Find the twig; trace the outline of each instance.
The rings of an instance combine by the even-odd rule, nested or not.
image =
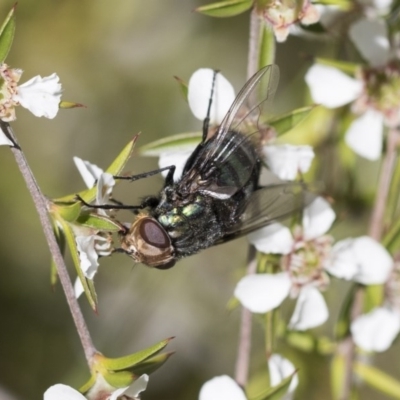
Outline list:
[[[252,315],[250,311],[243,307],[242,306],[238,350],[235,368],[235,379],[239,386],[245,387],[247,383],[249,367],[251,345]],[[255,250],[253,246],[249,246],[249,255],[248,257],[249,261],[247,269],[247,275],[255,274],[257,266],[255,258]]]
[[[248,58],[247,69],[247,79],[249,79],[257,72],[258,66],[259,49],[260,29],[260,19],[257,13],[256,7],[254,7],[250,15],[250,19],[249,42]]]
[[[75,324],[80,338],[89,367],[91,367],[93,357],[96,352],[89,331],[78,303],[75,297],[74,290],[66,268],[65,263],[56,240],[48,214],[48,203],[41,191],[34,177],[23,152],[17,143],[16,138],[9,124],[0,120],[0,127],[5,134],[16,144],[11,148],[18,166],[30,193],[39,216],[50,251],[56,265],[58,274]]]

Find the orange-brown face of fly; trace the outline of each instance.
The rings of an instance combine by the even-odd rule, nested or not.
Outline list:
[[[140,216],[132,225],[128,232],[121,237],[121,248],[136,261],[155,268],[162,269],[167,269],[172,267],[176,263],[173,256],[174,250],[170,238],[163,227],[153,218],[146,216]]]

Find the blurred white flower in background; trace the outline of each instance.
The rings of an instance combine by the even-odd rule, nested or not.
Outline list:
[[[331,251],[332,238],[324,234],[330,229],[336,215],[327,201],[319,197],[304,209],[302,227],[296,227],[293,234],[288,228],[278,223],[274,223],[248,235],[250,241],[258,251],[265,253],[282,254],[281,265],[282,272],[275,274],[264,273],[246,276],[240,280],[236,287],[234,294],[244,307],[255,313],[265,313],[277,307],[289,296],[297,299],[296,306],[289,324],[291,329],[303,330],[315,327],[325,322],[329,314],[325,301],[319,290],[325,290],[329,280],[325,270],[327,261]]]
[[[345,141],[356,153],[370,160],[379,160],[382,151],[383,131],[384,125],[390,128],[398,125],[400,121],[400,67],[398,63],[391,60],[391,52],[386,23],[380,19],[373,20],[361,19],[350,27],[349,34],[351,39],[369,65],[358,70],[355,79],[338,69],[328,65],[316,64],[311,67],[307,73],[305,78],[310,90],[313,101],[329,108],[336,108],[352,102],[352,110],[357,116],[350,125],[345,135]]]

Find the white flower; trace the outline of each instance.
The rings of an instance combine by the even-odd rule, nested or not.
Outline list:
[[[233,379],[226,375],[216,377],[206,382],[201,388],[199,396],[199,400],[247,400],[247,399],[243,391]]]
[[[207,68],[199,69],[192,74],[188,84],[188,101],[190,109],[196,118],[203,121],[207,116],[214,76],[215,76],[214,88],[210,113],[210,124],[214,124],[217,125],[221,123],[234,100],[235,96],[235,93],[233,88],[229,81],[220,73],[215,74],[214,70]]]
[[[79,254],[80,264],[82,271],[87,279],[93,280],[99,266],[98,260],[99,256],[107,256],[111,254],[111,243],[109,237],[103,237],[92,229],[72,225]],[[103,172],[103,170],[94,164],[74,156],[74,161],[87,187],[92,188],[97,180],[96,205],[102,205],[107,204],[115,184],[115,180],[111,174]],[[85,291],[79,278],[75,282],[74,288],[76,299]],[[107,216],[106,210],[98,209],[96,213]]]
[[[316,7],[312,4],[310,0],[291,1],[285,0],[278,0],[266,3],[265,8],[261,11],[264,21],[273,29],[277,42],[284,42],[296,23],[300,22],[305,25],[309,25],[318,22],[320,17],[320,13]]]
[[[381,352],[387,350],[400,332],[400,312],[384,307],[378,307],[367,314],[361,315],[354,320],[351,325],[351,332],[355,343],[361,348],[366,351],[370,351]]]
[[[235,98],[235,93],[233,87],[227,79],[220,73],[215,74],[214,70],[207,68],[203,68],[195,71],[190,78],[188,85],[188,101],[190,109],[196,118],[203,121],[207,116],[214,76],[215,80],[210,113],[210,125],[217,125],[221,123],[233,102]],[[185,146],[161,153],[159,159],[159,167],[163,168],[171,165],[175,165],[174,181],[178,181],[181,176],[187,160],[195,148],[195,146],[191,146],[185,145]],[[163,177],[167,175],[168,171],[163,171]]]
[[[245,276],[237,285],[234,294],[244,306],[254,313],[265,313],[280,305],[287,296],[298,297],[295,310],[289,324],[291,329],[304,330],[320,325],[328,319],[328,310],[325,302],[318,289],[326,286],[327,278],[324,268],[330,250],[331,240],[330,236],[323,236],[329,229],[335,218],[335,214],[326,200],[317,197],[303,212],[303,229],[297,228],[293,237],[289,229],[278,223],[265,227],[260,230],[249,235],[250,242],[260,251],[267,253],[278,253],[283,254],[282,263],[283,272],[275,274],[258,274]]]
[[[307,73],[305,79],[310,89],[311,95],[314,101],[329,108],[336,108],[352,102],[353,112],[358,115],[351,124],[345,136],[346,143],[358,154],[370,160],[377,160],[381,156],[382,148],[383,124],[390,127],[397,126],[400,121],[400,94],[398,89],[400,81],[400,69],[393,64],[389,63],[391,56],[390,44],[388,39],[386,23],[379,19],[370,20],[362,19],[351,26],[348,34],[368,63],[368,67],[363,68],[354,79],[341,71],[331,66],[317,64],[312,66]],[[376,84],[377,80],[380,84]]]
[[[47,77],[36,76],[18,87],[17,89],[17,93],[14,97],[14,100],[20,103],[25,108],[32,112],[36,117],[44,117],[52,119],[57,115],[61,98],[61,85],[59,82],[59,78],[57,74],[54,73]]]
[[[393,261],[390,255],[382,245],[373,239],[367,236],[356,238],[350,238],[337,242],[333,248],[330,262],[326,266],[327,271],[336,277],[348,280],[352,280],[365,285],[380,284],[386,282],[393,268]]]
[[[280,179],[287,180],[293,180],[297,177],[298,173],[305,173],[309,170],[312,161],[314,157],[314,153],[311,147],[312,146],[274,145],[263,146],[263,150],[266,162],[268,166]]]
[[[281,381],[291,375],[295,373],[295,368],[293,364],[288,360],[278,354],[272,354],[268,360],[268,364],[270,376],[270,383],[272,387],[279,385]],[[291,399],[294,391],[298,385],[298,376],[299,375],[295,374],[292,379],[288,389],[288,391],[284,397],[282,397],[283,400],[287,400]]]
[[[135,398],[147,388],[147,384],[149,379],[148,375],[145,374],[133,382],[130,386],[116,389],[106,384],[102,383],[102,388],[96,390],[101,391],[102,399],[107,400],[117,400],[120,396],[124,394],[133,398]],[[61,384],[56,384],[47,389],[44,395],[44,400],[88,400],[80,392],[69,386]],[[96,398],[93,393],[91,398]]]

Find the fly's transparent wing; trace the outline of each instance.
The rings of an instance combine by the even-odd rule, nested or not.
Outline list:
[[[298,182],[285,183],[272,185],[255,191],[244,206],[243,211],[236,225],[231,228],[222,239],[221,242],[225,242],[247,234],[271,223],[277,220],[281,220],[303,209],[313,201],[318,195],[309,191],[304,183]]]
[[[239,148],[246,146],[246,142],[256,140],[260,131],[260,116],[264,114],[272,100],[278,84],[279,76],[279,69],[275,64],[263,68],[248,80],[235,99],[215,134],[204,143],[200,144],[191,157],[185,169],[182,181],[182,186],[191,187],[192,182],[202,181],[205,188],[209,183],[217,197],[218,192],[215,183],[221,181],[218,175],[219,171],[223,172],[226,164],[236,164],[235,153]],[[249,162],[255,164],[257,160],[254,156]],[[247,181],[243,175],[241,182]],[[226,188],[221,188],[221,192],[226,192]],[[234,194],[234,190],[229,189],[230,194]],[[252,170],[249,167],[249,178]],[[254,146],[254,144],[247,144],[247,146]],[[206,176],[207,182],[203,182]],[[237,190],[242,189],[238,186]],[[232,132],[241,134],[232,134]]]

